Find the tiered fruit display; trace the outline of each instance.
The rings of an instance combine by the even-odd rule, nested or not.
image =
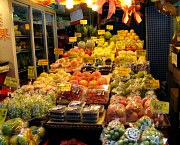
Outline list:
[[[13,119],[7,120],[2,126],[2,130],[1,128],[2,134],[0,136],[0,144],[7,145],[23,145],[27,144],[32,145],[38,145],[42,140],[45,135],[46,130],[42,127],[39,127],[33,126],[29,128],[28,123],[23,121],[21,118],[15,118]]]

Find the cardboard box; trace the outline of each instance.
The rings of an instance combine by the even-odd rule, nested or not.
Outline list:
[[[179,92],[178,88],[171,88],[170,91],[170,108],[176,113],[180,112],[179,111],[178,108],[178,98]]]

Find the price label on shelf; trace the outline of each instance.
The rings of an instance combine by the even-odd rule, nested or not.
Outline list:
[[[104,44],[105,40],[104,38],[99,38],[101,39],[97,39],[96,42],[98,44]]]
[[[108,25],[107,24],[106,29],[111,30],[113,30],[113,25]]]
[[[119,43],[117,44],[116,45],[116,49],[119,50],[124,50],[125,48],[125,44]]]
[[[159,80],[149,80],[145,81],[145,88],[148,89],[153,89],[160,88],[160,85]]]
[[[28,79],[33,79],[35,76],[35,67],[33,66],[28,66]]]
[[[97,37],[92,36],[91,39],[95,41],[96,42],[97,41]]]
[[[80,20],[80,24],[85,25],[87,24],[87,20]]]
[[[5,122],[7,114],[7,108],[0,108],[0,125],[1,125]]]
[[[69,83],[57,83],[57,89],[61,91],[71,91],[71,84]]]
[[[77,41],[77,37],[69,37],[69,42],[72,42],[73,43]]]
[[[25,24],[25,30],[30,30],[30,25],[29,24]]]
[[[177,23],[178,22],[180,22],[180,16],[176,16]]]
[[[64,49],[62,48],[55,48],[54,50],[54,54],[63,55],[63,53]]]
[[[150,106],[150,110],[153,112],[161,113],[165,114],[169,114],[169,102],[159,101],[151,101]]]
[[[146,50],[137,50],[136,53],[137,58],[138,57],[142,56],[146,56]]]
[[[18,79],[6,76],[4,83],[6,85],[12,87],[18,87],[19,83]]]
[[[105,34],[105,30],[98,30],[98,35],[104,35]]]
[[[129,69],[127,68],[120,67],[118,70],[118,74],[121,76],[128,76],[129,72]]]
[[[75,31],[75,37],[82,37],[82,33],[76,33]]]
[[[48,65],[48,60],[46,59],[42,59],[38,60],[38,65]]]

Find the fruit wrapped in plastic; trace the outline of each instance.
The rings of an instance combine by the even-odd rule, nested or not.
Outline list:
[[[166,144],[167,139],[165,139],[162,133],[154,128],[155,127],[150,127],[152,128],[148,128],[143,131],[142,136],[142,140],[141,144],[144,145],[151,144],[155,145],[154,144],[162,145]]]
[[[116,141],[124,134],[125,130],[125,129],[124,125],[120,123],[118,119],[117,119],[115,120],[114,120],[110,122],[109,123],[107,127],[103,129],[103,130],[100,136],[100,140],[101,140],[103,144],[107,144],[107,142],[110,143],[115,143],[115,141]]]
[[[110,104],[108,107],[106,117],[107,122],[109,122],[116,119],[120,119],[118,120],[123,124],[127,123],[126,122],[126,110],[124,105],[122,104]]]
[[[129,144],[138,145],[138,144],[140,137],[140,131],[136,128],[132,128],[134,127],[130,128],[127,128],[125,132],[116,143],[116,145],[122,145]]]
[[[31,97],[28,97],[23,99],[24,101],[23,102],[25,103],[21,103],[22,114],[21,115],[23,119],[28,120],[26,119],[31,119],[32,113],[31,109],[32,107],[32,102]]]

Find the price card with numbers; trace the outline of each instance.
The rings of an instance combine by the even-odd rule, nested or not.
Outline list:
[[[82,37],[82,33],[76,33],[75,31],[75,37]]]
[[[85,25],[87,24],[87,20],[80,20],[80,24]]]
[[[33,66],[28,66],[28,79],[33,79],[35,76],[35,67]]]
[[[30,25],[29,24],[25,24],[25,30],[30,30]]]
[[[96,42],[97,41],[97,37],[92,36],[91,39],[95,41]]]
[[[106,29],[111,30],[113,30],[113,25],[106,25]]]
[[[146,50],[137,50],[136,53],[137,58],[138,57],[142,56],[146,56]]]
[[[73,43],[77,41],[77,37],[69,37],[69,42],[72,42]]]
[[[38,61],[38,65],[43,65],[41,66],[48,65],[48,60],[46,59],[39,59]]]
[[[7,108],[0,108],[0,125],[1,125],[5,122],[7,114]]]
[[[119,77],[120,76],[128,76],[129,72],[129,69],[127,68],[120,67],[118,70]]]
[[[104,44],[105,40],[104,38],[99,38],[101,39],[97,39],[96,42],[98,44]]]
[[[125,44],[119,43],[117,45],[116,43],[116,48],[117,50],[121,50],[125,49]]]
[[[159,101],[151,101],[150,106],[150,110],[153,112],[161,113],[165,114],[169,114],[169,102]]]
[[[98,30],[98,35],[104,35],[105,34],[105,30]]]
[[[18,79],[6,76],[4,83],[6,85],[12,87],[18,87],[19,83]]]
[[[155,89],[160,88],[160,85],[159,80],[148,80],[144,82],[145,84],[145,88],[148,89]]]
[[[63,55],[63,53],[64,49],[62,48],[55,48],[54,50],[54,54]]]
[[[57,90],[64,91],[71,91],[71,84],[69,83],[57,83]]]

